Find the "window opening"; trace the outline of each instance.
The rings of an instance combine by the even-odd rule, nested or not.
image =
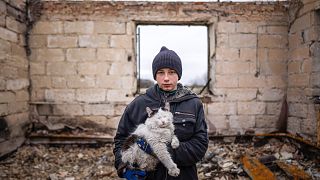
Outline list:
[[[207,83],[208,79],[208,30],[207,26],[195,25],[138,25],[137,28],[137,66],[138,92],[144,92],[149,87],[157,82],[153,79],[152,70],[152,62],[157,53],[159,52],[162,46],[166,46],[168,49],[173,50],[178,54],[182,62],[182,77],[179,82],[192,89],[198,94]]]

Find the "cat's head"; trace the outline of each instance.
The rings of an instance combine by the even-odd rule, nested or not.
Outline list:
[[[172,124],[173,120],[173,116],[169,109],[171,109],[167,106],[163,107],[165,108],[160,108],[157,110],[152,110],[151,108],[147,107],[146,110],[148,114],[148,117],[146,121],[146,125],[153,128],[166,128]]]

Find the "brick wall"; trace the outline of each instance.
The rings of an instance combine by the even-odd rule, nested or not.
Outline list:
[[[33,105],[33,117],[41,121],[53,123],[58,122],[71,123],[64,120],[67,119],[78,119],[77,124],[88,123],[92,123],[102,127],[116,127],[118,121],[121,114],[127,103],[133,99],[132,95],[136,88],[134,75],[135,63],[132,59],[133,53],[133,32],[128,22],[105,16],[99,17],[95,15],[82,17],[82,12],[75,10],[66,13],[62,7],[62,14],[54,12],[50,12],[61,8],[63,4],[48,3],[44,5],[44,14],[34,27],[30,39],[30,46],[32,50],[30,65],[31,82],[32,86],[31,100]],[[70,8],[86,6],[86,3],[72,3],[65,8]],[[89,8],[94,10],[94,7]]]
[[[290,18],[289,45],[288,72],[288,95],[289,109],[288,130],[292,133],[297,133],[311,138],[315,140],[317,132],[317,113],[319,109],[319,106],[315,105],[310,98],[315,95],[320,95],[320,65],[319,61],[320,57],[320,46],[319,42],[320,28],[320,2],[316,0],[305,0],[300,3],[294,4],[291,5],[290,14]]]
[[[279,117],[283,99],[287,96],[289,107],[289,117],[286,128],[292,133],[298,133],[314,140],[317,132],[316,123],[318,107],[308,98],[320,94],[319,83],[320,72],[319,13],[320,3],[316,0],[304,0],[300,3],[293,1],[287,6],[285,2],[270,3],[184,3],[128,2],[42,1],[42,8],[32,8],[33,14],[41,14],[40,19],[35,22],[29,36],[25,36],[26,30],[25,1],[0,0],[0,62],[1,66],[0,87],[0,105],[1,127],[7,127],[1,131],[1,154],[9,142],[17,145],[22,143],[25,126],[29,121],[29,99],[30,97],[31,120],[52,123],[59,122],[81,124],[105,131],[111,127],[114,131],[125,107],[136,95],[136,88],[135,27],[139,24],[174,24],[207,25],[209,30],[209,75],[212,80],[209,88],[212,93],[203,95],[207,121],[212,134],[230,134],[243,133],[248,130],[253,130],[257,133],[274,131],[279,128]],[[24,48],[25,45],[32,50],[28,59]],[[29,40],[26,45],[25,38]]]
[[[287,22],[281,18],[285,18],[285,11],[281,12],[280,21],[274,14],[275,20],[265,20],[262,12],[260,16],[243,20],[240,14],[235,20],[223,19],[217,23],[216,37],[217,41],[216,48],[216,56],[211,59],[213,67],[211,76],[216,80],[212,84],[212,89],[214,93],[218,98],[208,105],[208,113],[207,117],[211,125],[218,127],[217,132],[224,134],[229,133],[234,134],[239,133],[243,133],[247,130],[251,129],[257,132],[270,132],[277,129],[277,123],[283,98],[286,90],[287,74],[286,64],[287,56]]]
[[[0,122],[1,126],[0,133],[0,156],[19,146],[23,143],[25,134],[26,126],[29,121],[29,94],[28,89],[29,85],[28,66],[28,62],[26,54],[24,37],[26,28],[25,21],[25,0],[17,1],[1,0],[0,3]]]
[[[119,119],[125,107],[134,97],[136,90],[135,28],[137,24],[200,24],[209,26],[210,65],[211,91],[215,94],[206,96],[205,111],[211,134],[228,134],[243,133],[251,128],[257,132],[269,132],[277,129],[277,122],[281,105],[287,86],[288,21],[287,11],[282,3],[184,3],[126,2],[55,2],[45,1],[41,12],[42,16],[32,30],[30,37],[30,45],[32,52],[30,57],[31,93],[32,112],[35,119],[43,121],[54,122],[68,118],[75,118],[81,121],[91,121],[97,123],[101,126],[116,128]]]

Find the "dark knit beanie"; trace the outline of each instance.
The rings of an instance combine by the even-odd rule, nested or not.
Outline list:
[[[160,51],[155,57],[152,64],[153,76],[155,80],[157,71],[163,68],[169,68],[175,70],[180,80],[180,79],[182,75],[182,66],[180,58],[174,51],[168,49],[164,46],[163,46]]]

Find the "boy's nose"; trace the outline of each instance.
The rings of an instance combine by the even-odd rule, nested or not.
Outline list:
[[[167,80],[169,79],[168,74],[166,72],[165,75],[164,79]]]

